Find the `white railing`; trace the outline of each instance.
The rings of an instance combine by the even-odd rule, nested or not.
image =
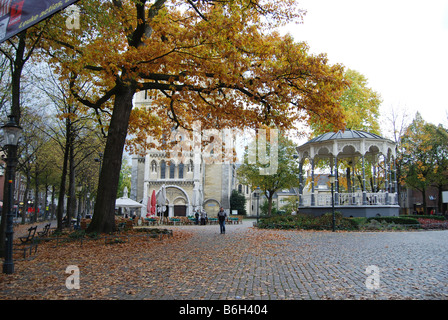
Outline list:
[[[366,205],[394,205],[398,204],[397,201],[396,193],[366,193]],[[359,206],[363,205],[363,195],[360,191],[355,193],[343,193],[335,194],[335,205],[342,205]],[[330,206],[332,205],[330,192],[323,194],[316,194],[314,198],[315,202],[314,206]],[[310,193],[306,195],[302,195],[302,200],[303,206],[311,206],[311,201],[312,197]]]

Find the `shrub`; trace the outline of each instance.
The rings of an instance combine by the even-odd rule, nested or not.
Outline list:
[[[262,218],[258,226],[261,228],[274,229],[292,229],[315,230],[332,230],[332,213],[328,213],[318,217],[301,214],[293,216],[291,215],[278,215]],[[343,217],[340,212],[336,212],[335,215],[336,229],[341,230],[355,230],[359,228],[357,222],[349,218]]]
[[[425,218],[419,218],[418,220],[422,229],[448,229],[448,221],[444,220]]]
[[[397,224],[393,222],[388,222],[384,220],[380,222],[374,219],[370,219],[368,223],[363,224],[360,228],[364,230],[402,230],[410,228],[408,227],[412,227],[415,225],[411,225]]]
[[[375,220],[381,222],[398,224],[407,225],[419,225],[419,223],[417,219],[413,218],[398,216],[392,216],[390,217],[371,217],[367,218],[367,223],[372,222],[370,221]]]
[[[73,239],[78,239],[83,238],[87,235],[86,234],[85,230],[77,230],[73,232],[68,235],[68,238]]]
[[[435,215],[409,215],[405,217],[408,217],[418,219],[430,219],[444,221],[447,219],[443,216]]]

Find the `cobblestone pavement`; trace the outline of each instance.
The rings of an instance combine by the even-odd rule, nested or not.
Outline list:
[[[194,236],[185,244],[181,255],[177,255],[170,270],[159,270],[156,285],[150,290],[143,290],[134,295],[132,299],[252,299],[263,300],[304,299],[309,300],[322,299],[401,299],[444,300],[448,299],[448,231],[394,232],[335,232],[285,231],[257,230],[251,227],[253,221],[246,221],[241,225],[227,225],[227,233],[223,235],[219,234],[219,226],[205,226],[177,227],[194,231]],[[166,257],[172,258],[169,254],[171,248],[165,246]],[[122,299],[130,299],[129,295],[121,295]],[[369,266],[373,266],[370,273],[365,272]],[[181,270],[186,266],[190,266],[191,270]],[[190,273],[191,277],[185,277],[185,272]]]
[[[411,299],[428,300],[448,300],[448,231],[378,232],[348,232],[259,230],[252,227],[253,220],[245,220],[243,224],[226,226],[227,234],[220,234],[218,225],[198,226],[170,226],[174,232],[185,231],[191,235],[179,241],[163,241],[157,244],[156,249],[147,252],[129,253],[121,270],[109,270],[110,274],[133,274],[132,268],[144,268],[135,279],[120,277],[108,282],[107,293],[102,297],[111,299],[194,300],[361,300]],[[85,272],[87,265],[81,268],[81,286],[99,282],[93,273]],[[60,290],[65,290],[67,299],[88,299],[81,290],[66,290],[62,285]]]

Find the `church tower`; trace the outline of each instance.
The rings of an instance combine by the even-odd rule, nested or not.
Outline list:
[[[181,131],[172,133],[183,147],[190,144],[191,148],[181,148],[177,146],[172,150],[160,150],[156,148],[147,150],[145,156],[132,155],[131,198],[146,205],[142,210],[142,216],[146,216],[147,204],[154,195],[158,196],[163,190],[166,195],[166,206],[162,209],[165,216],[192,216],[196,210],[204,209],[210,217],[215,217],[221,205],[229,215],[230,211],[230,195],[235,186],[235,164],[226,157],[231,152],[230,148],[233,144],[230,130],[203,132],[196,130],[193,134],[193,139],[202,139],[214,136],[214,142],[202,150],[196,149],[201,145],[188,140],[191,135],[184,135]],[[144,90],[135,94],[134,99],[134,107],[144,107],[150,104],[150,100]],[[227,146],[223,149],[222,141],[227,141]],[[157,145],[160,141],[151,141]]]

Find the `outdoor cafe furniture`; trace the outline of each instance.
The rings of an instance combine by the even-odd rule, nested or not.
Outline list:
[[[239,218],[237,217],[229,217],[228,219],[229,223],[236,224],[239,222]]]
[[[180,223],[181,220],[178,218],[170,218],[169,220],[169,224],[177,225],[176,224],[176,223]]]
[[[158,220],[159,219],[153,218],[145,218],[145,220],[148,226],[150,225],[154,225],[157,224]]]

